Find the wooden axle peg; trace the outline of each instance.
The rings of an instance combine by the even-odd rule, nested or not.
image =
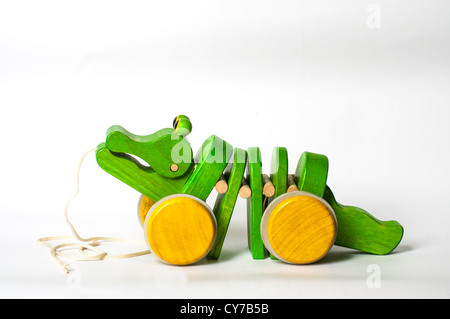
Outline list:
[[[250,186],[249,186],[247,181],[245,177],[244,177],[241,182],[241,185],[239,190],[239,194],[241,198],[246,199],[250,197],[252,193]]]
[[[267,174],[262,174],[263,188],[263,193],[266,197],[270,197],[274,196],[275,192],[275,188],[272,182],[268,176]]]
[[[299,190],[295,182],[295,180],[294,175],[289,174],[288,177],[288,181],[287,179],[288,185],[287,192],[297,191]]]
[[[215,184],[215,188],[218,193],[220,194],[224,194],[227,192],[228,188],[228,184],[226,179],[224,175],[221,175],[218,182]]]

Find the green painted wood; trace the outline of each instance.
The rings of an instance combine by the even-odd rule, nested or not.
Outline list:
[[[189,142],[180,135],[174,133],[174,129],[170,128],[160,130],[150,135],[142,136],[133,134],[129,132],[121,126],[116,125],[109,128],[107,132],[106,143],[107,148],[113,152],[131,154],[140,158],[147,163],[159,174],[165,177],[176,178],[181,176],[191,169],[193,156]],[[177,165],[177,171],[170,170],[172,163]]]
[[[382,255],[390,253],[400,242],[403,236],[403,227],[396,221],[380,221],[361,208],[341,205],[336,200],[331,190],[326,184],[328,169],[328,159],[323,155],[305,152],[300,159],[297,168],[295,176],[299,190],[310,192],[324,198],[330,205],[333,209],[337,220],[338,228],[335,245],[346,247],[370,253]]]
[[[304,152],[301,156],[298,162],[294,176],[297,186],[300,191],[306,191],[318,196],[322,198],[326,185],[327,178],[328,172],[328,158],[324,155],[308,152]]]
[[[250,186],[252,192],[251,196],[247,199],[247,213],[248,243],[253,259],[263,259],[267,257],[267,253],[262,240],[260,228],[261,220],[263,212],[262,173],[262,167],[260,149],[257,147],[250,147],[248,150],[248,160],[247,173]]]
[[[403,227],[396,221],[382,221],[377,219],[364,210],[358,207],[341,205],[336,200],[330,188],[327,186],[324,193],[324,198],[334,210],[338,224],[338,232],[335,244],[341,246],[355,249],[369,253],[380,255],[388,254],[396,248],[402,239],[404,231]]]
[[[247,163],[247,151],[237,148],[236,147],[234,154],[234,161],[228,164],[227,168],[224,173],[226,179],[228,184],[228,189],[226,193],[217,195],[213,211],[216,217],[217,223],[217,236],[214,244],[208,256],[213,258],[218,259],[220,256],[225,238],[233,212],[241,184],[242,179],[244,175]]]
[[[183,136],[187,136],[192,130],[192,125],[189,118],[187,116],[183,115],[179,115],[174,119],[173,124],[174,133]]]
[[[272,153],[270,173],[270,178],[275,188],[275,193],[272,200],[285,193],[286,193],[287,189],[288,165],[288,158],[287,149],[284,147],[275,147]]]
[[[288,167],[288,155],[286,147],[275,147],[272,153],[270,172],[270,178],[275,188],[275,192],[274,196],[270,198],[268,202],[271,202],[279,196],[286,193],[287,189]],[[278,259],[269,252],[269,257],[274,260]]]
[[[188,166],[188,170],[183,175],[176,178],[159,173],[153,166],[148,167],[143,165],[135,158],[126,153],[116,152],[110,150],[107,143],[100,144],[97,151],[97,161],[100,167],[107,172],[151,199],[157,201],[163,197],[177,193],[184,193],[193,195],[205,201],[213,189],[227,165],[232,153],[232,146],[218,137],[213,135],[208,138],[197,153],[195,159],[195,167],[193,162]],[[138,148],[148,148],[148,144],[139,142],[139,137],[136,137],[137,141],[132,142],[128,148],[120,146],[122,144],[114,140],[109,142],[116,146],[119,145],[117,149],[133,151],[132,154],[138,156],[144,154],[150,155],[150,153],[142,151]],[[154,145],[152,143],[150,149],[155,151],[155,156],[159,156],[164,149],[165,154],[170,153],[167,145],[160,144]],[[160,143],[165,140],[169,146],[173,145],[172,140],[167,140],[165,131],[163,130],[151,135]],[[167,161],[165,167],[171,165],[172,161],[167,159],[167,156],[160,159],[159,164],[163,165],[163,159]],[[120,131],[117,127],[112,130],[115,136]],[[111,130],[109,130],[106,136],[111,137]],[[164,135],[163,140],[157,138],[161,135]],[[123,133],[122,136],[118,139],[123,139]],[[125,137],[129,139],[130,135]]]
[[[101,143],[98,147],[96,154],[97,162],[101,168],[110,174],[154,201],[157,201],[162,198],[169,195],[180,192],[191,172],[187,172],[185,176],[176,179],[164,177],[156,172],[153,168],[141,165],[135,158],[123,153],[113,153],[107,148],[105,143]],[[194,167],[192,165],[191,170],[192,171]]]
[[[228,143],[213,134],[204,142],[200,150],[196,153],[195,158],[196,167],[194,171],[186,182],[181,192],[195,196],[205,201],[213,189],[226,167],[233,153],[233,147]]]
[[[134,135],[119,126],[112,126],[107,133],[106,143],[101,143],[98,147],[96,156],[99,166],[109,173],[154,201],[176,193],[188,193],[205,201],[228,164],[233,150],[231,145],[214,135],[206,140],[194,158],[189,143],[183,137],[190,133],[192,126],[188,118],[180,115],[175,121],[173,129],[164,129],[147,136]],[[335,244],[375,254],[388,254],[399,244],[403,236],[403,227],[396,221],[380,221],[361,208],[339,204],[326,183],[328,172],[328,160],[326,156],[305,151],[299,160],[295,174],[295,180],[299,190],[309,192],[324,198],[334,210],[338,223],[338,232]],[[253,147],[248,149],[247,178],[253,193],[247,201],[248,242],[253,259],[262,259],[267,256],[260,233],[260,225],[264,207],[261,154],[259,148]],[[217,215],[222,226],[221,234],[216,249],[210,256],[219,256],[223,241],[234,206],[244,170],[242,165],[233,165],[228,174],[233,177],[231,185],[234,191],[218,196]],[[274,198],[286,192],[287,182],[287,152],[285,148],[276,148],[272,157],[271,178],[275,188]],[[144,166],[134,157],[129,154],[139,157],[151,166]],[[234,156],[244,156],[245,151],[237,149]],[[177,169],[172,170],[174,162]]]

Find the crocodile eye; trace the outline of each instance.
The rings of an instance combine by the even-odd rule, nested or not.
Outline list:
[[[173,173],[174,172],[178,171],[179,168],[177,164],[173,163],[170,167],[170,169]]]
[[[179,115],[174,119],[173,124],[174,133],[179,134],[177,135],[185,136],[189,135],[192,130],[192,125],[189,118],[187,116],[183,115]]]

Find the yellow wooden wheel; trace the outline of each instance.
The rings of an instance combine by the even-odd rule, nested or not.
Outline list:
[[[206,256],[212,247],[216,237],[217,229],[217,225],[215,217],[212,211],[205,202],[193,196],[185,194],[175,194],[166,197],[153,204],[145,219],[144,226],[145,236],[150,249],[153,253],[161,259],[171,264],[178,265],[185,265],[194,263]]]
[[[152,206],[156,203],[156,202],[149,198],[144,195],[141,195],[138,202],[138,210],[137,208],[138,214],[138,218],[141,225],[143,228],[145,221],[145,219]]]
[[[319,260],[328,253],[334,243],[337,233],[337,222],[334,212],[327,202],[321,198],[310,193],[299,191],[295,191],[278,196],[269,206],[265,211],[261,221],[261,233],[264,244],[268,251],[278,259],[288,263],[299,264],[305,264],[312,263]]]

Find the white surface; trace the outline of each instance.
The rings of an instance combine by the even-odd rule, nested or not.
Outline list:
[[[238,298],[242,297],[293,298],[401,298],[431,297],[444,298],[450,297],[449,198],[450,36],[449,5],[447,1],[139,1],[0,1],[0,129],[2,146],[0,220],[0,298],[38,297],[77,298],[129,297],[146,298]],[[75,192],[75,168],[81,153],[103,141],[107,127],[116,123],[137,134],[148,134],[171,125],[174,115],[187,114],[194,124],[189,138],[195,151],[210,134],[216,134],[237,147],[260,146],[266,170],[269,166],[273,146],[287,146],[292,172],[301,153],[307,150],[328,155],[330,162],[329,183],[339,202],[362,207],[381,220],[396,219],[405,227],[405,237],[395,252],[388,256],[373,256],[335,247],[321,263],[300,267],[269,260],[253,261],[247,249],[245,201],[239,198],[220,260],[187,267],[166,266],[150,255],[126,260],[75,264],[75,271],[66,277],[50,258],[47,248],[35,244],[38,237],[71,234],[63,219],[64,202]],[[104,235],[141,238],[142,233],[135,211],[139,194],[99,169],[93,155],[88,156],[81,172],[81,193],[71,208],[71,218],[82,236]],[[379,287],[372,287],[374,274],[379,274]]]

